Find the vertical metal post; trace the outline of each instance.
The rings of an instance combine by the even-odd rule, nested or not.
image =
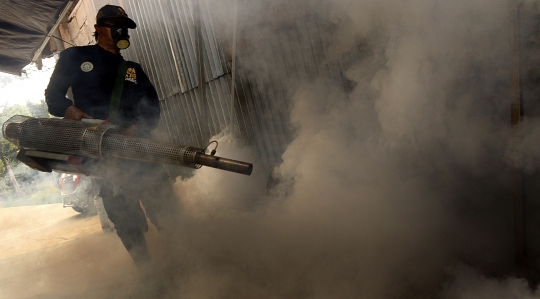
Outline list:
[[[511,123],[513,131],[513,142],[518,142],[520,133],[520,124],[523,113],[523,102],[521,80],[520,51],[520,14],[521,0],[513,0],[511,4],[511,20],[510,69],[511,101]],[[517,168],[513,169],[513,194],[514,214],[515,236],[515,259],[517,264],[526,265],[526,250],[525,227],[525,205],[523,187],[523,173],[522,168]]]

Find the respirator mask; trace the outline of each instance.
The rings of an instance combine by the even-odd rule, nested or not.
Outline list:
[[[120,25],[114,25],[110,26],[106,26],[109,27],[111,31],[111,35],[117,47],[121,50],[128,48],[130,45],[128,32],[128,28],[124,26]]]
[[[104,5],[98,12],[96,16],[96,25],[110,28],[112,38],[114,42],[116,47],[121,50],[126,49],[130,46],[129,36],[128,33],[128,29],[135,29],[137,26],[135,22],[131,19],[128,16],[122,7],[114,5]]]
[[[114,24],[100,23],[102,24],[97,23],[101,26],[110,28],[111,34],[111,36],[116,46],[121,50],[128,48],[130,45],[128,32],[128,28],[123,24]]]

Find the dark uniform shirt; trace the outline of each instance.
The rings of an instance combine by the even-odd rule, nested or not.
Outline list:
[[[107,119],[109,114],[109,107],[120,63],[124,60],[120,54],[114,54],[97,45],[92,46],[74,47],[66,49],[61,53],[45,93],[46,101],[50,113],[55,116],[63,117],[67,108],[72,105],[96,119]],[[146,135],[157,126],[160,113],[159,100],[155,89],[139,64],[128,60],[126,74],[116,124],[122,128],[128,128],[135,123],[142,135]],[[73,102],[65,96],[70,86],[72,88]]]

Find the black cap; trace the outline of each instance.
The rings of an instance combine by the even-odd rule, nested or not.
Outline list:
[[[97,24],[101,25],[107,19],[111,18],[122,19],[125,23],[127,28],[134,29],[136,28],[136,23],[130,19],[122,7],[113,5],[104,5],[98,12],[96,16],[96,20]]]

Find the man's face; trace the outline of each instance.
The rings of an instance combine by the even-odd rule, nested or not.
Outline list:
[[[119,28],[125,29],[127,35],[127,28],[126,24],[124,20],[120,18],[109,18],[99,24],[95,24],[95,30],[99,35],[98,40],[99,38],[99,43],[105,43],[111,47],[119,49],[113,35],[111,30],[116,30]]]
[[[111,31],[109,27],[102,26],[97,24],[94,25],[96,31],[99,35],[98,36],[98,43],[104,43],[111,46],[116,46],[113,44],[115,44],[113,39],[111,35]]]

